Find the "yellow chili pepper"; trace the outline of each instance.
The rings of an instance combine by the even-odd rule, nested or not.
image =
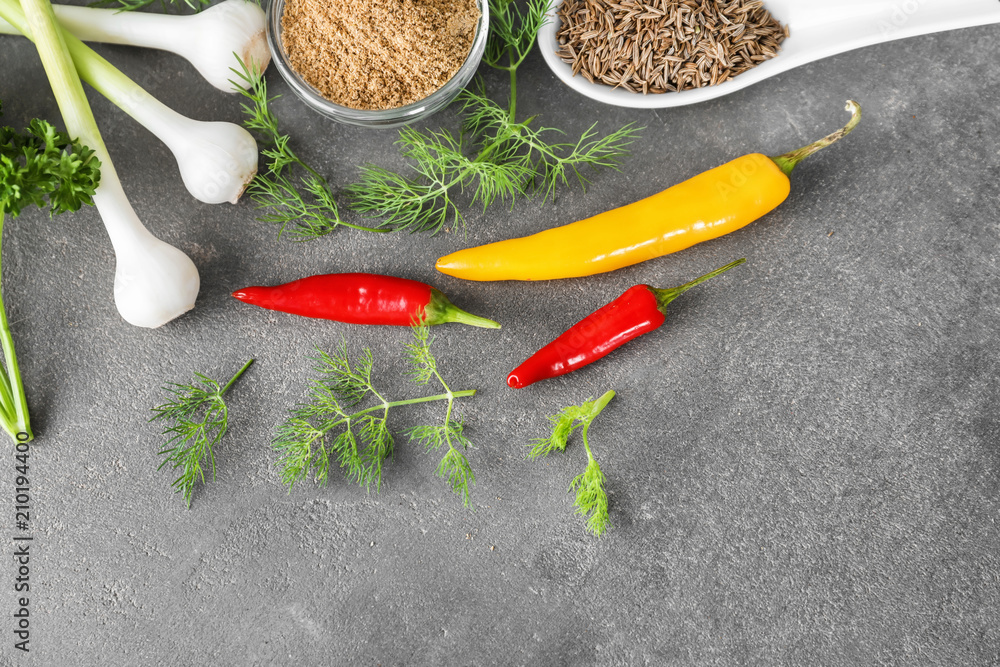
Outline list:
[[[730,233],[765,215],[783,202],[790,192],[789,174],[801,160],[846,136],[860,122],[861,110],[857,103],[848,100],[847,109],[853,116],[844,128],[808,146],[774,158],[759,154],[746,155],[637,202],[583,220],[528,236],[485,245],[456,252],[439,259],[435,268],[448,275],[478,281],[511,280],[542,280],[586,276],[613,270],[682,250],[698,243]]]

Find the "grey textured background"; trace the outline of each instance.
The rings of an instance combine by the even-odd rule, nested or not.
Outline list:
[[[588,193],[567,188],[552,205],[529,201],[468,214],[468,234],[374,236],[348,231],[305,245],[278,240],[247,203],[208,207],[189,198],[164,147],[108,102],[92,95],[95,111],[132,202],[152,231],[191,254],[202,274],[196,310],[158,331],[136,330],[119,319],[112,301],[113,256],[96,211],[53,219],[32,213],[8,225],[3,254],[4,289],[38,437],[33,447],[32,653],[13,650],[13,566],[0,571],[0,665],[278,665],[977,665],[1000,664],[998,378],[998,206],[1000,199],[998,28],[987,27],[880,45],[818,62],[718,101],[672,111],[633,111],[601,106],[563,88],[534,53],[521,74],[519,110],[577,135],[596,119],[605,130],[633,121],[647,127],[622,173],[598,172]],[[474,442],[475,512],[466,510],[433,474],[437,459],[401,442],[381,493],[369,495],[337,478],[325,488],[306,483],[287,494],[277,477],[268,440],[289,407],[303,397],[311,349],[346,338],[352,350],[375,349],[379,379],[391,395],[418,395],[399,374],[406,332],[305,320],[252,308],[228,297],[233,289],[325,272],[364,270],[433,282],[461,306],[504,322],[500,333],[451,325],[437,329],[436,352],[453,387],[481,390],[460,404]],[[859,99],[867,114],[857,133],[799,167],[788,202],[767,217],[727,237],[610,275],[541,284],[472,284],[436,274],[433,259],[460,247],[530,233],[633,201],[746,152],[782,153],[843,125],[846,98]],[[677,300],[664,327],[577,374],[515,392],[503,384],[506,372],[563,329],[637,282],[670,287],[743,255],[749,263]],[[219,479],[198,491],[191,511],[170,491],[171,474],[157,471],[158,427],[146,421],[165,381],[188,381],[196,370],[224,380],[250,355],[259,360],[230,395],[231,433],[218,452]],[[592,429],[593,445],[607,475],[614,529],[601,541],[585,535],[566,488],[585,460],[579,444],[541,464],[524,461],[525,444],[545,430],[544,414],[611,388],[620,393]],[[364,160],[398,167],[393,132],[338,127],[286,96],[274,106],[298,150],[336,184],[349,183]],[[239,121],[238,99],[216,92],[174,56],[105,46],[99,50],[161,99],[192,118]],[[23,39],[1,38],[0,83],[6,125],[59,116],[33,49]],[[13,536],[13,449],[9,445],[0,490],[0,532]],[[399,413],[396,428],[438,416],[439,405]],[[491,91],[504,91],[502,76],[485,72]],[[455,127],[447,111],[427,125]],[[273,92],[289,92],[273,75]]]

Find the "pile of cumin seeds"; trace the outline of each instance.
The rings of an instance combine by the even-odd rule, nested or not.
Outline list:
[[[463,65],[471,50],[480,13],[476,0],[286,0],[281,20],[281,38],[290,66],[327,99],[340,105],[362,110],[392,109],[423,99],[443,86]]]
[[[596,0],[563,0],[557,14],[560,24],[557,30],[558,56],[591,83],[601,83],[638,93],[664,93],[720,84],[775,56],[789,32],[764,7],[763,0]]]

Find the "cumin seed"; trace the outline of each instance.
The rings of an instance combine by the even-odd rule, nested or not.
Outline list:
[[[722,83],[775,56],[790,32],[764,8],[764,0],[597,0],[563,0],[558,10],[557,55],[588,81],[599,81],[634,92],[659,93]]]

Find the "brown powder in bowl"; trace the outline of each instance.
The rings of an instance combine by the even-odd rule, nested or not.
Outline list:
[[[365,110],[382,110],[395,108],[421,100],[440,88],[460,69],[471,49],[480,12],[475,0],[287,0],[282,17],[281,39],[291,67],[330,101],[351,108]]]

